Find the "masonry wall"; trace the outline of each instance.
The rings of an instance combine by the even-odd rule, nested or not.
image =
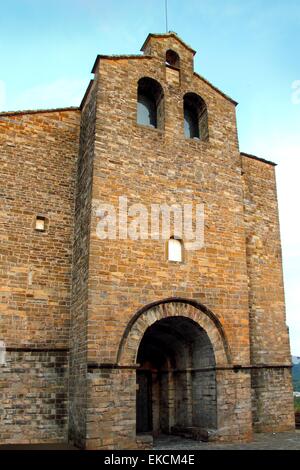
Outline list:
[[[251,375],[252,397],[253,423],[256,432],[282,432],[295,429],[295,421],[293,397],[293,391],[291,375],[291,370],[288,368],[272,367],[274,368],[263,367],[265,368],[254,369]]]
[[[84,447],[86,440],[87,398],[87,333],[89,293],[89,252],[90,222],[92,208],[91,203],[95,131],[95,120],[96,100],[94,83],[81,114],[80,139],[80,145],[77,172],[76,198],[74,224],[74,233],[72,289],[71,318],[70,341],[70,371],[69,406],[69,439],[80,447]]]
[[[68,354],[65,350],[39,351],[29,351],[7,352],[7,359],[5,367],[1,366],[0,382],[1,418],[0,423],[1,443],[47,443],[66,442],[67,438],[68,416]]]
[[[58,111],[6,114],[0,114],[0,150],[1,195],[0,240],[1,244],[0,269],[1,310],[0,315],[0,337],[5,343],[7,350],[7,364],[1,367],[1,403],[5,403],[4,411],[1,415],[0,441],[5,442],[43,441],[47,439],[65,439],[67,432],[66,392],[68,386],[67,361],[69,341],[71,275],[75,181],[80,115],[79,111],[71,109]],[[37,232],[34,227],[37,214],[47,218],[47,228],[46,232]]]
[[[244,441],[248,441],[252,439],[252,418],[251,397],[249,393],[251,390],[251,372],[247,370],[234,371],[229,369],[227,370],[218,370],[216,373],[216,382],[218,406],[218,429],[220,436],[220,440],[225,441],[241,440],[241,436]]]
[[[288,332],[286,324],[281,248],[275,175],[274,166],[242,156],[245,208],[245,218],[247,249],[247,261],[249,280],[250,343],[251,347],[251,363],[255,367],[252,371],[253,407],[255,429],[267,432],[276,428],[280,430],[286,430],[294,428],[294,413],[291,380],[289,367],[291,362]]]
[[[3,305],[1,313],[1,336],[9,347],[67,347],[69,339],[69,317],[74,201],[76,162],[78,154],[78,137],[80,113],[76,110],[69,111],[7,115],[0,115],[1,175],[1,218],[0,223],[1,245],[1,289]],[[36,215],[44,215],[49,221],[49,226],[46,232],[36,232],[35,227]]]
[[[136,412],[135,408],[136,384],[136,370],[117,369],[109,368],[97,368],[93,367],[89,368],[87,387],[88,386],[87,430],[86,449],[116,449],[120,450],[137,448],[136,439]]]

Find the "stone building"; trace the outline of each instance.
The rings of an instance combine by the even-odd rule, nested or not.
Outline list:
[[[225,441],[250,440],[253,431],[270,432],[294,429],[293,399],[291,382],[289,338],[286,325],[280,239],[274,163],[240,152],[237,135],[235,102],[194,71],[193,60],[195,52],[174,33],[148,35],[140,55],[98,56],[92,71],[94,76],[79,108],[0,113],[1,172],[1,272],[0,339],[6,346],[5,362],[0,367],[0,443],[28,443],[69,441],[87,449],[131,449],[145,447],[158,433],[172,433]],[[201,249],[187,250],[187,239],[171,233],[169,241],[157,236],[134,240],[124,235],[122,225],[115,237],[100,238],[96,228],[106,215],[97,209],[102,202],[117,207],[125,197],[128,205],[204,205],[204,243]]]

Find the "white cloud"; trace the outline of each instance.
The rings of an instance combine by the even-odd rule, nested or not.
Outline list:
[[[299,105],[300,103],[300,80],[295,80],[292,84],[292,90],[294,90],[292,94],[292,104],[297,105]]]
[[[6,98],[6,91],[5,82],[1,80],[0,81],[0,111],[4,111],[5,110]]]
[[[28,89],[24,91],[18,96],[16,96],[14,109],[36,109],[62,107],[75,106],[79,106],[84,95],[88,82],[87,80],[77,79],[68,79],[62,78],[53,82],[39,85]]]

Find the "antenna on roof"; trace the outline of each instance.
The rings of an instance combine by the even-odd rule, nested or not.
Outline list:
[[[165,0],[165,12],[166,28],[166,33],[168,33],[168,0]]]

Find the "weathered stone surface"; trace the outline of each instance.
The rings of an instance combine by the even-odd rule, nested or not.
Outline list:
[[[0,365],[1,403],[0,428],[0,441],[4,443],[47,442],[66,441],[68,421],[68,358],[70,315],[72,249],[74,224],[74,195],[77,166],[80,113],[78,109],[70,109],[37,113],[17,113],[0,116],[0,157],[1,161],[0,234],[1,245],[0,258],[0,337],[6,344],[6,365]],[[48,222],[44,233],[35,230],[36,215],[43,215]]]
[[[68,418],[68,354],[62,351],[38,352],[8,352],[6,366],[1,368],[0,383],[1,418],[1,443],[36,443],[65,442],[67,438]]]
[[[62,110],[52,112],[0,115],[1,198],[0,202],[1,270],[1,303],[0,336],[5,342],[7,347],[63,348],[69,346],[71,271],[74,222],[74,202],[75,180],[77,168],[80,110]],[[44,232],[35,231],[35,220],[37,215],[44,215],[48,220],[48,229]]]

